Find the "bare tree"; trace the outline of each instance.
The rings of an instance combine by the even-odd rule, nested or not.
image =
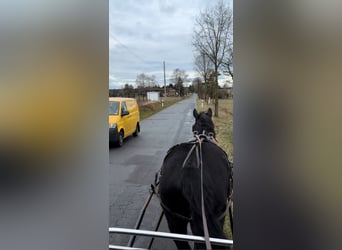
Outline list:
[[[136,84],[138,88],[142,88],[146,87],[148,80],[149,76],[144,74],[145,73],[140,73],[142,74],[137,75],[136,82]]]
[[[149,79],[148,75],[147,75],[143,73],[137,75],[136,82],[138,97],[139,102],[141,97],[142,97],[143,102],[146,96],[146,92],[145,87],[147,86]]]
[[[233,80],[233,43],[231,42],[228,49],[227,50],[227,54],[226,52],[225,57],[222,63],[221,69],[222,69],[223,74],[224,74],[231,77]]]
[[[194,33],[193,40],[193,45],[198,52],[205,55],[212,63],[214,67],[215,77],[215,110],[214,115],[218,118],[218,96],[217,94],[219,69],[221,66],[229,49],[230,35],[231,28],[232,24],[232,12],[226,4],[221,0],[217,5],[212,8],[209,8],[202,13],[196,18],[195,23]]]
[[[126,83],[123,88],[123,96],[126,97],[133,97],[133,98],[135,97],[135,93],[133,85]]]
[[[156,79],[155,75],[150,75],[142,73],[138,75],[137,74],[136,83],[137,87],[140,88],[151,87],[155,87],[159,84],[158,83]]]
[[[174,84],[176,91],[178,91],[180,97],[184,95],[184,83],[186,80],[188,75],[187,75],[185,71],[178,68],[173,71],[173,72],[171,80]]]
[[[202,53],[195,55],[195,69],[200,75],[203,79],[204,83],[205,86],[206,84],[207,86],[209,77],[213,68],[213,65],[209,58],[204,54]],[[205,93],[205,98],[207,95],[207,93]]]
[[[158,83],[156,79],[155,75],[152,75],[148,77],[148,79],[147,86],[150,87],[157,87]]]
[[[199,98],[203,98],[203,83],[201,78],[199,77],[197,77],[193,79],[192,83],[192,87],[194,92],[197,93]]]

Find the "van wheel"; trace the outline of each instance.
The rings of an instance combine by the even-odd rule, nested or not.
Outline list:
[[[123,145],[123,139],[124,135],[122,129],[119,134],[118,143],[117,141],[117,146],[120,147]]]
[[[140,128],[138,123],[136,126],[136,129],[134,133],[133,134],[134,137],[137,137],[139,132],[140,132]]]

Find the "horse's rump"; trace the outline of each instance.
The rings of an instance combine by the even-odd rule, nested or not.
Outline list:
[[[192,143],[182,143],[174,146],[170,148],[164,158],[162,167],[160,172],[158,192],[163,206],[173,210],[171,212],[190,218],[191,216],[188,202],[185,198],[182,193],[182,177],[183,173],[182,168],[182,164],[188,153],[193,145]]]
[[[188,222],[190,221],[191,230],[194,235],[201,235],[206,237],[206,244],[200,243],[194,243],[194,249],[200,249],[209,248],[208,236],[219,238],[226,238],[223,229],[225,212],[226,212],[228,196],[231,190],[230,180],[232,176],[232,170],[227,155],[219,146],[214,143],[215,139],[215,134],[214,125],[212,119],[212,110],[209,108],[207,112],[198,113],[195,108],[193,112],[195,120],[192,130],[196,139],[193,141],[176,145],[169,149],[164,159],[160,174],[158,191],[162,207],[166,217],[170,231],[174,233],[186,234]],[[178,249],[191,249],[190,245],[186,242],[174,240]],[[221,246],[215,246],[215,248],[226,248]]]
[[[201,176],[199,164],[199,159],[196,155],[196,150],[194,150],[185,162],[184,162],[194,144],[192,141],[188,143],[183,143],[173,146],[168,152],[164,159],[160,177],[159,192],[162,202],[176,213],[180,213],[184,216],[199,216],[201,213],[200,207],[201,195]],[[202,145],[203,175],[203,180],[205,203],[207,207],[207,214],[220,216],[225,211],[227,198],[229,191],[229,183],[230,171],[228,159],[226,153],[217,145],[207,141],[203,141]]]

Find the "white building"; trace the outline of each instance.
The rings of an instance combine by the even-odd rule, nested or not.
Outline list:
[[[160,99],[160,92],[152,91],[154,92],[147,92],[147,100],[150,101],[159,101]]]

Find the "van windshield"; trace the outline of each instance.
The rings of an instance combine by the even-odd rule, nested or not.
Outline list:
[[[119,102],[118,102],[113,101],[109,102],[109,112],[108,110],[109,115],[118,115],[119,113]]]

